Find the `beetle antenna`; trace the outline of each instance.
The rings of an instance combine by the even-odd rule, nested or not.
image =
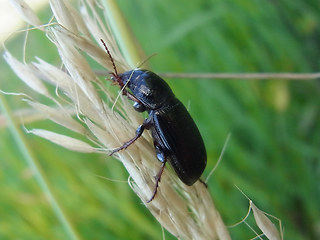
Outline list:
[[[118,76],[118,74],[116,66],[113,58],[108,48],[103,39],[100,39],[100,40],[102,43],[108,54],[114,69],[115,73],[115,74],[113,75]]]
[[[143,65],[150,59],[154,56],[158,54],[156,53],[154,53],[152,54],[147,57],[141,62],[139,63],[137,67],[138,69]]]

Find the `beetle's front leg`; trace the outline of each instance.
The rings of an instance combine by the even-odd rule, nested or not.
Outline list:
[[[150,129],[150,128],[153,124],[151,119],[150,117],[146,119],[145,119],[143,123],[136,129],[136,133],[135,137],[130,140],[126,142],[120,147],[115,149],[109,154],[110,156],[114,154],[115,153],[127,148],[128,147],[133,143],[141,136],[145,129]]]

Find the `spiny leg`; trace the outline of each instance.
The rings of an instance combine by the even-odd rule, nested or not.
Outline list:
[[[126,142],[120,147],[113,150],[109,155],[111,156],[115,153],[127,148],[128,147],[132,144],[141,136],[145,129],[149,129],[152,125],[150,118],[146,118],[148,119],[145,119],[142,125],[141,125],[137,128],[135,137]]]
[[[130,140],[126,142],[120,147],[113,150],[109,155],[111,156],[115,153],[127,148],[128,147],[138,139],[142,134],[145,128],[143,124],[141,125],[137,128],[135,137]]]
[[[160,169],[156,176],[155,177],[156,182],[153,193],[152,197],[146,202],[149,203],[154,199],[157,192],[158,186],[161,179],[162,174],[164,170],[166,162],[167,162],[166,158],[165,158],[161,165]]]

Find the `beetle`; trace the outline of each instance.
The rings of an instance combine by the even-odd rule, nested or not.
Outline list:
[[[159,171],[155,177],[156,182],[153,194],[151,198],[146,202],[151,202],[156,195],[160,180],[167,161],[169,162],[179,178],[185,184],[191,186],[198,180],[206,167],[207,157],[205,145],[197,126],[184,105],[175,96],[168,84],[159,76],[151,71],[143,69],[136,69],[118,74],[112,58],[105,44],[102,40],[113,64],[115,71],[112,75],[111,79],[119,84],[122,89],[122,94],[134,101],[133,107],[136,111],[141,112],[148,111],[148,116],[141,125],[137,128],[135,136],[120,147],[113,150],[110,155],[125,149],[135,142],[143,133],[146,129],[151,131],[157,158],[162,163]]]

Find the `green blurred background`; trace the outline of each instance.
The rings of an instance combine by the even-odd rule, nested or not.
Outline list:
[[[247,213],[248,200],[236,189],[235,184],[244,191],[260,209],[281,219],[286,239],[296,240],[305,239],[320,239],[320,150],[320,112],[320,81],[255,80],[167,79],[175,93],[189,108],[203,135],[208,150],[208,163],[204,176],[208,175],[218,158],[229,132],[232,136],[222,161],[208,183],[209,188],[215,203],[227,225],[235,224]],[[119,1],[120,7],[135,35],[147,55],[158,53],[148,61],[153,71],[158,72],[317,72],[320,68],[320,4],[318,0],[231,0],[192,1],[180,0],[138,0],[134,1]],[[74,153],[31,135],[25,135],[29,145],[52,187],[58,200],[82,239],[162,239],[162,229],[125,182],[115,182],[97,177],[101,175],[111,179],[126,181],[128,176],[120,162],[102,155]],[[46,198],[33,177],[8,128],[0,128],[0,239],[68,239]],[[33,31],[28,36],[27,61],[34,60],[34,54],[58,65],[57,51],[41,32]],[[1,75],[0,89],[13,92],[29,92],[12,72],[2,58],[0,67]],[[16,57],[21,57],[24,34],[19,34],[5,45]],[[229,229],[233,239],[249,239],[256,235],[245,225]],[[63,132],[63,129],[48,121],[26,124],[27,128],[37,127]],[[26,107],[19,97],[5,96],[13,110]],[[38,14],[44,22],[50,20],[51,12],[47,9]],[[169,233],[165,232],[166,239],[175,239]],[[251,218],[247,221],[258,231]]]

